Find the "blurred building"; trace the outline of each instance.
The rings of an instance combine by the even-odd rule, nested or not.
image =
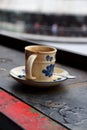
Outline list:
[[[85,0],[0,0],[0,29],[5,29],[13,31],[31,33],[38,33],[48,35],[52,35],[51,28],[54,23],[56,23],[58,27],[58,36],[87,36],[87,1]],[[36,22],[39,26],[39,32],[35,31],[35,24]]]

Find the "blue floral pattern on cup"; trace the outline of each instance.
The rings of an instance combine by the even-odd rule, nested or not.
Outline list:
[[[48,61],[52,61],[53,59],[54,58],[48,55],[46,57],[47,62]]]
[[[53,75],[54,65],[55,64],[50,64],[50,65],[45,68],[47,69],[43,69],[42,72],[44,75],[45,73],[45,76],[51,77]]]

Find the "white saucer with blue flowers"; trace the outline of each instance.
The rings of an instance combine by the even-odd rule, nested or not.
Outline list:
[[[66,75],[70,74],[65,70],[57,67],[54,68],[54,70],[53,79],[50,81],[45,81],[47,82],[42,81],[44,82],[40,81],[35,80],[37,79],[33,80],[26,79],[25,74],[25,66],[18,66],[20,67],[13,68],[10,72],[10,74],[14,79],[23,84],[25,84],[29,86],[40,87],[40,88],[47,87],[55,86],[62,82],[63,81],[67,79],[65,76]],[[55,75],[55,73],[57,74],[59,75]],[[58,76],[61,75],[63,76]]]

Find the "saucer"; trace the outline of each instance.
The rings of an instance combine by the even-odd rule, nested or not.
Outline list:
[[[56,67],[54,69],[54,73],[55,73],[59,74],[57,75],[53,74],[53,77],[51,81],[44,81],[46,82],[42,81],[32,80],[26,79],[25,74],[25,66],[21,66],[14,68],[10,71],[10,75],[16,80],[21,83],[29,86],[40,87],[40,88],[45,87],[49,87],[58,85],[58,84],[67,79],[66,77],[60,76],[59,75],[68,75],[68,72],[66,70]]]

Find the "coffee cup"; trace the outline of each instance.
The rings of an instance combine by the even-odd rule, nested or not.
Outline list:
[[[31,46],[26,46],[25,49],[25,69],[26,79],[29,79],[38,81],[43,82],[47,81],[51,81],[53,76],[54,68],[56,59],[56,55],[57,49],[53,47],[38,45],[31,45],[33,46],[29,45]]]

